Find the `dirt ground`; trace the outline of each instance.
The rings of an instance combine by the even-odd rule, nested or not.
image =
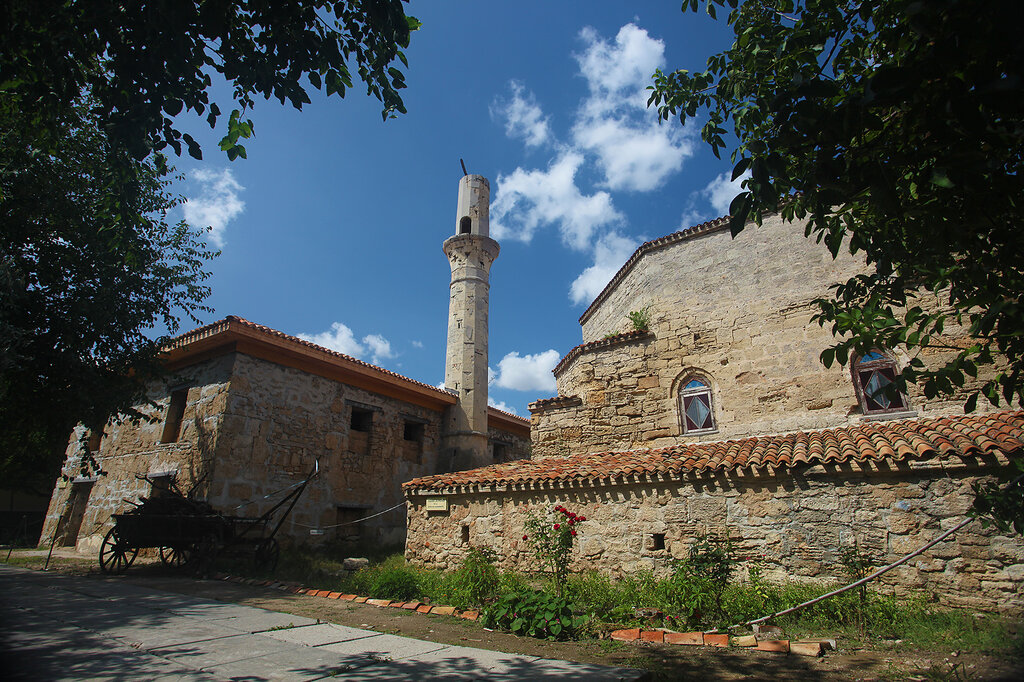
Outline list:
[[[1024,680],[1024,661],[944,650],[926,651],[882,644],[874,648],[851,648],[839,639],[839,650],[818,658],[777,654],[744,649],[721,649],[651,644],[633,645],[605,640],[570,642],[548,642],[485,629],[478,622],[301,595],[285,594],[277,590],[222,581],[190,578],[152,562],[138,561],[126,574],[112,578],[101,575],[94,561],[87,561],[65,550],[51,560],[49,570],[110,580],[122,580],[149,587],[304,616],[328,622],[444,643],[589,663],[649,669],[654,680],[713,679],[836,680]],[[40,571],[44,565],[45,554],[16,551],[11,563]]]

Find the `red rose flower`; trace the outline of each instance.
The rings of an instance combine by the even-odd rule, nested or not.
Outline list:
[[[585,516],[582,516],[577,519],[581,522],[585,522],[587,520]]]
[[[560,524],[557,524],[557,523],[553,526],[555,530],[559,530],[560,528]]]
[[[574,530],[572,530],[571,533],[572,536],[576,536],[577,534],[578,533]]]
[[[524,541],[528,539],[528,536],[527,535],[523,535],[522,539],[524,540]]]

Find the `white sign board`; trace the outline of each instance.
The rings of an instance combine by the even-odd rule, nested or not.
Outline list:
[[[433,497],[431,498],[427,498],[425,502],[425,507],[426,511],[448,511],[448,502],[447,498],[441,497]]]

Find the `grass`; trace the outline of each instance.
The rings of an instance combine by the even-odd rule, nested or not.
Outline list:
[[[719,611],[703,592],[706,584],[685,585],[671,578],[658,579],[649,573],[635,574],[616,580],[594,572],[569,575],[564,592],[578,613],[591,615],[589,634],[625,627],[666,627],[676,630],[702,630],[731,625],[773,613],[808,600],[834,587],[799,583],[778,584],[756,581],[725,586]],[[943,608],[920,597],[869,592],[865,601],[853,590],[772,622],[792,637],[830,635],[857,644],[901,640],[901,648],[939,648],[1024,658],[1024,630],[1020,621],[992,614],[980,617],[968,611]],[[463,608],[483,608],[500,595],[532,589],[552,589],[545,580],[509,572],[454,571],[446,573],[407,564],[401,554],[378,555],[370,566],[354,573],[342,573],[343,552],[342,548],[287,548],[273,577],[316,587],[377,598],[414,599]],[[219,567],[230,573],[255,575],[247,561]],[[669,618],[653,619],[636,614],[638,608],[656,609]],[[693,603],[704,604],[703,608],[692,609]]]

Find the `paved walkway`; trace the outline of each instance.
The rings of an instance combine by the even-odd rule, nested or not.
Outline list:
[[[643,679],[642,671],[568,662],[423,641],[316,621],[305,617],[159,591],[112,580],[36,572],[0,565],[0,678],[11,680],[314,680],[326,678],[357,681],[430,680],[543,680],[611,682]]]

